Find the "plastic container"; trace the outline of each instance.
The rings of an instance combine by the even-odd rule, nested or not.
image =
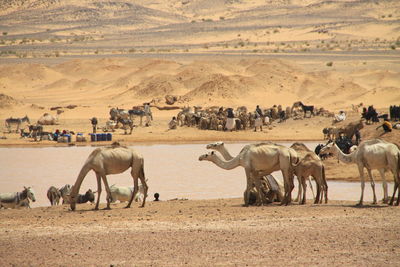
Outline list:
[[[107,141],[112,141],[112,133],[107,133]]]
[[[107,141],[107,134],[105,133],[100,134],[102,135],[102,141]]]
[[[68,134],[63,135],[66,137],[66,142],[69,142],[67,143],[71,142],[71,136],[72,135]]]

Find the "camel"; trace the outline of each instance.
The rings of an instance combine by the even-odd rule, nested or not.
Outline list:
[[[282,201],[283,197],[282,193],[281,193],[283,186],[280,181],[271,175],[269,175],[260,177],[262,186],[262,192],[267,198],[268,202],[273,202],[274,199],[277,199],[278,201]],[[229,152],[222,141],[217,142],[213,143],[207,145],[206,148],[217,151],[221,154],[226,161],[232,160],[233,156]],[[255,196],[256,192],[252,189],[251,194]],[[242,150],[249,148],[249,145],[246,145]],[[245,199],[247,189],[244,193],[244,199]]]
[[[383,202],[387,204],[388,200],[387,184],[385,177],[385,170],[390,170],[394,177],[395,185],[392,199],[390,204],[393,204],[394,195],[399,183],[400,177],[400,149],[395,144],[384,141],[380,139],[372,139],[360,143],[356,150],[349,154],[345,154],[339,149],[335,143],[331,142],[321,149],[321,153],[328,153],[330,152],[336,155],[340,161],[347,163],[352,163],[357,164],[361,181],[361,195],[359,203],[357,205],[363,205],[363,200],[365,183],[364,178],[364,168],[366,168],[371,181],[371,185],[373,192],[373,204],[377,203],[375,191],[375,183],[370,170],[378,169],[382,178],[383,182],[384,197]],[[400,204],[398,198],[396,205]],[[400,196],[400,190],[399,192],[399,198]]]
[[[291,203],[291,193],[294,187],[293,182],[293,173],[292,164],[297,163],[297,153],[293,150],[279,145],[268,143],[246,145],[237,156],[228,161],[226,161],[221,158],[213,151],[210,153],[199,156],[200,161],[206,160],[211,161],[221,168],[228,170],[241,166],[244,167],[247,181],[247,186],[244,199],[245,203],[245,207],[249,205],[250,190],[255,186],[257,190],[257,205],[261,205],[261,201],[266,201],[265,197],[262,197],[261,192],[261,179],[256,179],[262,176],[270,174],[275,171],[281,170],[283,175],[284,181],[285,194],[281,204],[287,205]]]
[[[89,171],[92,170],[96,173],[98,189],[98,196],[95,208],[95,210],[98,210],[100,197],[102,188],[101,187],[101,180],[102,178],[107,194],[107,209],[110,209],[110,203],[112,199],[110,189],[107,180],[106,175],[111,174],[118,174],[123,172],[130,168],[131,168],[131,173],[134,183],[134,190],[132,195],[135,196],[138,190],[138,179],[139,177],[144,188],[144,198],[141,207],[144,207],[147,195],[148,188],[145,177],[144,170],[144,160],[142,156],[133,149],[123,146],[116,142],[114,142],[111,146],[103,147],[95,149],[89,156],[81,169],[77,179],[70,194],[70,201],[71,210],[75,210],[76,202],[76,198],[83,180]],[[133,198],[133,196],[131,198],[126,208],[130,208]]]
[[[297,153],[300,159],[298,163],[294,167],[294,173],[298,178],[299,182],[298,199],[300,204],[306,204],[306,182],[307,176],[309,179],[309,183],[312,191],[312,186],[310,176],[313,177],[317,185],[317,192],[316,196],[314,200],[314,204],[322,203],[322,200],[325,194],[325,204],[328,200],[328,186],[326,180],[325,173],[325,169],[321,159],[313,152],[309,149],[302,143],[293,143],[291,147],[292,149],[296,150]],[[300,196],[303,190],[303,197]]]

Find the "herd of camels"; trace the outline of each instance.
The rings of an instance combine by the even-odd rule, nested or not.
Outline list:
[[[284,193],[281,201],[281,205],[289,205],[292,201],[291,193],[294,188],[294,174],[299,178],[299,195],[302,187],[303,195],[299,200],[301,204],[305,204],[306,179],[312,176],[317,184],[317,195],[314,203],[321,203],[324,195],[326,203],[328,200],[327,196],[328,188],[325,177],[325,170],[322,162],[318,156],[307,148],[304,144],[296,143],[289,147],[269,142],[245,145],[238,155],[232,156],[221,141],[207,145],[206,148],[213,151],[199,157],[200,161],[210,161],[222,169],[230,170],[241,165],[245,170],[247,185],[244,195],[244,205],[249,206],[250,192],[256,192],[256,205],[261,205],[266,202],[265,195],[261,194],[261,178],[275,171],[281,171],[283,175]],[[129,208],[138,190],[138,179],[140,179],[144,189],[144,196],[141,207],[145,206],[148,189],[144,172],[144,160],[142,155],[131,148],[125,147],[116,142],[110,146],[97,148],[91,153],[81,169],[70,195],[71,203],[71,210],[75,210],[76,198],[83,180],[89,171],[93,170],[96,174],[98,189],[98,195],[95,209],[99,209],[99,201],[102,188],[101,181],[102,179],[107,193],[107,205],[106,209],[110,209],[111,195],[106,175],[122,173],[131,167],[131,173],[134,183],[134,190],[131,198],[126,208]],[[329,142],[321,149],[321,153],[333,153],[341,162],[358,165],[361,182],[361,196],[357,205],[363,205],[365,181],[364,176],[365,167],[371,180],[371,185],[373,192],[373,204],[377,203],[374,180],[371,171],[377,169],[382,177],[384,194],[383,202],[388,204],[389,200],[385,175],[386,170],[392,172],[394,179],[393,195],[389,204],[393,204],[395,193],[399,189],[396,205],[399,205],[400,195],[399,183],[400,179],[400,150],[398,146],[380,139],[364,140],[351,154],[344,154],[334,142]]]

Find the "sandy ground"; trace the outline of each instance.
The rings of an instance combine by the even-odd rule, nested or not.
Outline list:
[[[349,118],[345,123],[359,120],[360,114],[352,111],[352,104],[374,105],[381,114],[388,113],[389,105],[400,105],[399,3],[395,0],[370,2],[353,0],[339,1],[306,0],[276,1],[175,0],[171,1],[133,0],[107,2],[94,0],[66,1],[0,1],[0,58],[0,120],[28,115],[33,125],[45,113],[55,114],[54,107],[60,107],[64,111],[59,117],[59,125],[44,126],[44,131],[67,130],[87,134],[91,132],[89,119],[94,116],[99,117],[99,127],[105,125],[111,107],[127,108],[154,100],[159,106],[165,106],[164,97],[169,94],[182,98],[177,106],[214,106],[235,107],[246,105],[253,112],[257,104],[266,109],[274,105],[291,106],[296,100],[332,111],[346,110]],[[355,208],[353,202],[330,201],[328,205],[241,207],[242,199],[150,202],[145,208],[122,209],[123,204],[113,205],[113,210],[92,212],[92,205],[81,205],[76,212],[68,212],[68,207],[36,208],[29,210],[0,210],[0,266],[181,266],[285,266],[290,265],[369,266],[400,265],[399,250],[399,208],[382,205]],[[322,140],[322,128],[332,126],[332,118],[321,117],[273,124],[262,132],[244,131],[228,133],[183,127],[173,131],[167,131],[167,123],[178,111],[160,111],[153,107],[154,121],[150,127],[136,127],[131,135],[124,135],[122,130],[113,133],[113,140],[129,145],[148,143],[187,143],[213,141],[237,142]],[[8,133],[1,122],[0,147],[24,147],[67,146],[50,141],[35,142],[31,139],[21,139],[16,133]],[[359,181],[357,169],[330,159],[325,161],[327,180]],[[382,129],[376,130],[377,125],[368,125],[360,132],[364,140],[380,137],[391,142],[400,142],[400,130],[382,136]],[[109,143],[73,143],[68,145],[97,146]]]
[[[3,266],[176,266],[269,266],[273,262],[273,266],[285,266],[289,265],[304,266],[326,265],[333,266],[379,266],[400,264],[400,255],[398,227],[400,220],[398,207],[389,207],[381,205],[358,208],[347,202],[332,201],[327,205],[293,205],[285,207],[276,205],[246,208],[241,206],[242,199],[203,200],[182,200],[151,202],[144,208],[123,209],[123,204],[114,204],[111,211],[90,211],[94,207],[83,203],[75,212],[68,211],[68,206],[60,207],[37,208],[29,210],[1,210],[0,231],[0,255]]]

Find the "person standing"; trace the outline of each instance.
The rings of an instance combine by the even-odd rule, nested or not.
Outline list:
[[[234,113],[232,108],[227,108],[227,117],[226,128],[228,131],[232,131],[235,127],[235,118]]]
[[[361,134],[359,129],[356,129],[355,133],[356,143],[357,147],[360,143],[361,141]]]
[[[151,119],[152,121],[153,119],[152,114],[150,108],[150,103],[144,103],[144,113],[146,117],[146,124],[144,125],[149,126],[150,126]]]
[[[260,127],[260,131],[262,131],[262,126],[263,122],[262,119],[263,115],[262,111],[259,106],[259,105],[256,106],[255,115],[255,127],[254,131],[256,132],[257,131],[257,127]]]
[[[93,131],[93,133],[97,133],[96,132],[98,121],[96,117],[93,117],[91,120],[92,127]]]

